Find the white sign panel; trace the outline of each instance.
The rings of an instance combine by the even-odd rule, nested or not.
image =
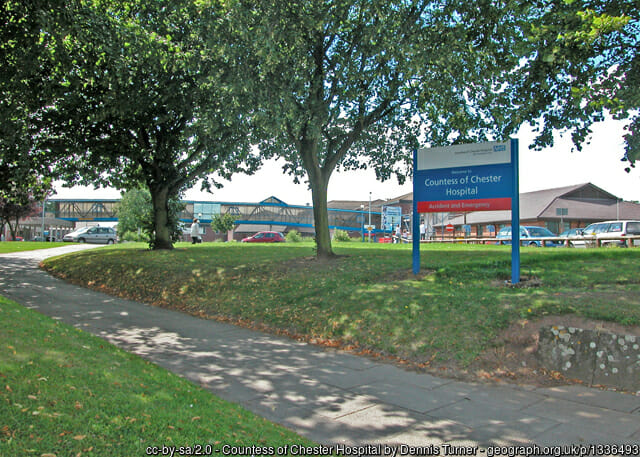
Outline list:
[[[442,147],[419,149],[417,152],[417,170],[425,170],[447,168],[453,168],[486,165],[511,163],[510,143],[506,142],[486,142],[488,143],[469,144],[465,144]]]

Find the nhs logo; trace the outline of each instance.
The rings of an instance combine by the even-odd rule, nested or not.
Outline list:
[[[506,145],[496,145],[494,146],[493,147],[493,151],[496,152],[501,152],[506,151]]]

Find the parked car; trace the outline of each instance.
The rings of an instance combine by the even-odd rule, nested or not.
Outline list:
[[[545,238],[558,238],[555,234],[549,230],[543,227],[531,226],[520,226],[520,237],[521,245],[526,246],[534,246],[539,247],[543,245],[544,240],[544,247],[556,247],[564,245],[560,241],[550,239],[545,241]],[[496,237],[498,244],[511,244],[512,232],[511,225],[500,229]]]
[[[626,246],[625,236],[640,235],[640,221],[626,220],[623,221],[606,221],[592,224],[586,227],[582,232],[584,238],[584,242],[587,247],[596,247],[599,239],[602,246]],[[640,240],[633,240],[634,247],[640,245]]]
[[[265,242],[269,243],[274,242],[285,242],[285,238],[282,232],[278,232],[268,231],[262,231],[253,235],[253,236],[242,239],[241,242]]]
[[[67,242],[84,243],[113,244],[118,241],[115,229],[107,227],[94,226],[96,227],[84,227],[68,234],[63,237],[63,241]]]
[[[559,235],[560,239],[561,238],[567,239],[572,238],[569,242],[568,247],[585,247],[585,243],[584,240],[576,239],[576,238],[581,236],[583,232],[584,228],[574,228],[572,229],[566,230]]]
[[[56,242],[59,240],[54,236],[48,235],[44,237],[40,235],[32,237],[32,241],[37,241],[44,242],[42,241],[51,242]]]

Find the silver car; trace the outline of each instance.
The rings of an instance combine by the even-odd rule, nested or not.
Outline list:
[[[117,236],[116,232],[113,228],[96,226],[97,227],[84,227],[68,234],[64,236],[63,241],[67,242],[84,243],[109,244],[113,244],[117,242]]]

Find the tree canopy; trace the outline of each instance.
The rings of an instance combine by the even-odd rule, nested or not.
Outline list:
[[[49,190],[52,176],[48,158],[40,151],[35,150],[32,135],[34,134],[31,116],[40,107],[50,103],[53,96],[47,83],[50,79],[53,65],[50,56],[55,47],[42,33],[43,29],[53,25],[62,31],[68,24],[65,11],[54,7],[58,3],[45,0],[36,1],[32,0],[16,1],[6,0],[0,8],[0,109],[0,192],[3,208],[15,208],[32,206],[33,201],[41,201]]]
[[[153,209],[153,245],[158,248],[172,248],[169,202],[201,179],[206,188],[216,184],[211,173],[227,178],[236,171],[252,172],[263,158],[280,157],[286,160],[285,172],[306,180],[312,191],[318,256],[332,257],[326,197],[330,178],[334,170],[373,168],[381,180],[395,175],[402,181],[410,172],[410,151],[420,143],[432,146],[507,137],[527,121],[539,130],[536,146],[552,145],[554,130],[570,130],[578,147],[588,138],[590,126],[608,114],[629,121],[625,159],[631,167],[640,156],[640,101],[639,84],[640,8],[636,0],[577,0],[524,2],[520,0],[226,0],[177,0],[169,2],[109,0],[72,0],[65,9],[48,0],[6,0],[1,9],[0,52],[0,113],[6,120],[0,127],[0,173],[28,183],[28,176],[60,176],[69,183],[103,184],[129,190],[142,184],[150,190]],[[260,158],[249,153],[252,142],[260,145]]]
[[[217,39],[224,34],[224,22],[217,3],[206,6],[187,0],[167,2],[127,1],[85,1],[79,1],[74,13],[74,21],[86,25],[60,35],[56,29],[51,32],[63,45],[64,50],[56,61],[61,63],[57,77],[59,96],[39,112],[40,145],[52,157],[59,157],[56,170],[67,182],[96,183],[127,189],[143,184],[150,190],[154,212],[154,248],[171,248],[168,202],[201,179],[205,188],[216,184],[208,175],[215,172],[220,176],[229,177],[234,171],[255,169],[256,162],[249,157],[248,126],[250,111],[237,79],[237,64],[227,59]]]
[[[553,131],[569,131],[578,150],[589,137],[592,123],[602,121],[608,114],[617,119],[629,119],[624,161],[628,162],[628,170],[640,157],[640,18],[640,4],[635,0],[575,0],[551,3],[540,1],[526,30],[526,44],[530,47],[519,73],[521,77],[516,83],[518,88],[512,101],[520,109],[513,119],[514,125],[529,120],[539,132],[535,145],[539,147],[553,146]]]
[[[510,133],[505,107],[498,104],[504,98],[501,90],[513,77],[510,71],[519,64],[516,48],[525,16],[517,2],[442,0],[327,0],[253,1],[239,0],[235,5],[233,22],[237,38],[245,45],[251,58],[248,68],[256,82],[256,91],[270,137],[260,145],[266,156],[281,156],[288,162],[284,170],[297,177],[305,176],[312,191],[318,256],[332,257],[326,198],[329,179],[334,170],[373,168],[380,179],[386,179],[395,173],[402,179],[409,173],[410,151],[421,141],[434,145],[485,139],[490,135],[501,139]]]

